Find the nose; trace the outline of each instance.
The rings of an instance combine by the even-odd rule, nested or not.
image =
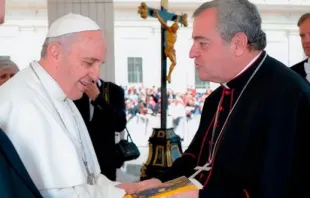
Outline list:
[[[194,44],[193,44],[189,52],[189,57],[192,59],[196,58],[199,54],[199,53]]]
[[[94,64],[91,68],[90,73],[89,71],[89,75],[91,79],[91,80],[97,82],[100,78],[100,65],[102,64],[97,63],[99,64]]]

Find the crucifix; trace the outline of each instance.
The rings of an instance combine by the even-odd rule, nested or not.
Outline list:
[[[193,169],[197,171],[192,175],[188,178],[193,179],[199,174],[199,173],[203,171],[207,171],[207,172],[211,170],[211,163],[207,163],[203,166],[197,166]]]
[[[174,47],[177,39],[177,32],[179,28],[179,23],[187,28],[187,14],[178,15],[168,11],[168,0],[161,0],[161,4],[160,9],[150,8],[143,1],[138,8],[138,12],[142,18],[152,17],[157,19],[161,26],[161,102],[160,106],[161,124],[161,128],[154,128],[151,136],[149,140],[149,153],[147,161],[141,169],[141,180],[151,178],[159,174],[165,169],[172,166],[173,161],[181,156],[182,150],[180,137],[174,133],[173,128],[167,129],[167,110],[168,106],[167,89],[167,81],[171,84],[171,76],[175,66],[176,66],[176,55]],[[168,57],[171,63],[167,75],[167,59]],[[167,23],[171,21],[175,22],[170,26]]]
[[[166,81],[171,82],[171,76],[175,66],[176,66],[176,56],[174,46],[176,42],[177,38],[177,31],[179,27],[178,23],[187,27],[188,24],[187,19],[187,14],[178,15],[168,11],[168,0],[161,0],[161,5],[160,9],[151,8],[146,5],[143,1],[138,8],[138,13],[140,14],[141,18],[145,19],[149,16],[155,18],[157,18],[161,25],[161,99],[162,97],[161,104],[161,128],[166,128],[167,110],[167,85]],[[167,56],[171,63],[169,69],[168,76],[167,74]],[[167,23],[169,21],[174,21],[174,23],[169,27]]]

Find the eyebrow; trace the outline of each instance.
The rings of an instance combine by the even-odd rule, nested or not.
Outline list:
[[[84,60],[94,62],[100,62],[100,64],[104,64],[105,62],[104,61],[100,61],[99,59],[88,57],[83,58]]]
[[[88,57],[84,57],[86,58],[82,58],[89,61],[97,62],[95,61],[101,61],[99,59]]]
[[[192,38],[195,40],[211,40],[207,38],[202,36],[193,36]]]
[[[94,62],[101,62],[99,63],[104,64],[104,61],[100,60],[96,58],[89,57],[85,57],[87,58],[84,58],[84,60]]]

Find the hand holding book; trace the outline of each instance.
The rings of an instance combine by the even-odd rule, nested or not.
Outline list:
[[[202,188],[201,184],[195,180],[184,177],[180,177],[173,180],[163,183],[159,182],[159,180],[153,179],[133,184],[122,184],[117,187],[123,188],[127,193],[126,198],[181,198],[185,197],[198,198],[198,190]]]
[[[144,190],[153,188],[163,183],[160,180],[156,179],[149,179],[144,181],[133,183],[126,183],[117,185],[116,187],[123,189],[128,194],[133,194]]]

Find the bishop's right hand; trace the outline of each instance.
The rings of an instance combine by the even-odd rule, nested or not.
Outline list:
[[[135,183],[129,183],[119,184],[115,186],[122,189],[128,194],[133,194],[147,189],[154,188],[163,183],[160,180],[156,179],[150,179],[148,180],[147,180]]]

